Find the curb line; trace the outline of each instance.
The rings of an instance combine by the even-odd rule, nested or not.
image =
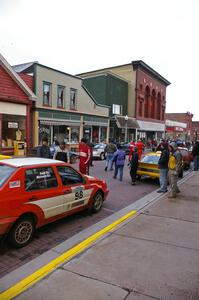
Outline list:
[[[20,294],[47,275],[54,270],[60,265],[68,261],[86,249],[93,243],[113,229],[128,219],[135,215],[137,211],[133,210],[119,219],[115,221],[109,225],[105,227],[96,233],[90,236],[78,244],[59,256],[33,273],[9,288],[0,294],[0,300],[7,300],[12,299]]]

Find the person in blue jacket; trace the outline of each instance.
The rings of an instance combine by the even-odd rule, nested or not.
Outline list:
[[[122,148],[120,144],[118,144],[117,147],[118,148],[116,152],[114,154],[113,158],[113,162],[115,162],[115,169],[113,178],[115,178],[116,179],[119,172],[119,178],[121,182],[123,178],[123,170],[125,162],[125,151],[122,150],[121,148]]]

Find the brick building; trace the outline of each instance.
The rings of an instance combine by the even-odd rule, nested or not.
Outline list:
[[[117,132],[117,127],[122,129],[124,131],[127,125],[127,132],[128,140],[142,138],[146,140],[153,139],[159,139],[164,137],[165,129],[165,119],[166,97],[166,87],[171,83],[141,60],[138,61],[133,61],[129,64],[78,74],[83,78],[83,82],[88,90],[95,98],[99,96],[99,101],[101,101],[112,106],[112,113],[115,117],[115,128],[112,124],[112,132],[110,132],[110,137],[120,138],[113,133],[115,129]],[[99,89],[99,76],[107,76],[107,74],[118,77],[122,80],[128,83],[128,93],[126,102],[120,103],[116,103],[114,98],[100,100],[99,95],[103,96],[103,93]],[[115,79],[115,90],[119,89],[118,83]],[[107,94],[112,95],[108,91]],[[106,89],[109,89],[108,84]]]
[[[185,112],[187,113],[166,113],[166,120],[170,120],[171,121],[184,123],[186,124],[186,128],[184,131],[184,139],[188,141],[192,140],[194,139],[193,130],[192,122],[193,114],[189,112]],[[179,126],[175,127],[174,125],[173,129],[173,133],[174,135],[179,132],[175,129],[177,128],[178,130]],[[169,128],[166,128],[166,132],[168,129]]]

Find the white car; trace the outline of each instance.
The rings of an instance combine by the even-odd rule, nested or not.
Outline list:
[[[96,144],[93,149],[93,158],[98,158],[102,160],[104,160],[106,157],[105,149],[106,145],[107,144],[101,143],[97,144]]]

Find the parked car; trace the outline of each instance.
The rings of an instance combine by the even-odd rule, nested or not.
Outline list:
[[[32,239],[35,229],[59,219],[75,213],[79,211],[87,209],[93,212],[98,212],[101,208],[109,192],[105,181],[94,177],[84,175],[74,169],[71,165],[55,160],[40,158],[33,158],[17,158],[4,160],[0,162],[0,191],[1,195],[0,202],[0,237],[7,237],[8,240],[14,247],[19,248],[28,244]]]
[[[161,154],[161,151],[156,151],[158,152],[149,152],[143,155],[139,163],[137,172],[138,178],[140,178],[145,175],[155,179],[160,177],[160,170],[158,164],[159,159]],[[186,169],[186,159],[185,161],[183,160],[182,164],[182,168],[178,176],[181,178],[183,177],[183,169]],[[180,149],[179,150],[182,154],[183,157],[184,152]]]
[[[11,156],[3,155],[0,154],[0,160],[12,158]]]
[[[98,158],[102,160],[104,160],[106,157],[105,149],[106,145],[105,143],[100,143],[95,145],[94,144],[93,151],[93,158]]]
[[[161,153],[162,152],[158,151],[156,152],[149,152],[142,156],[141,160],[139,162],[137,173],[137,174],[140,179],[144,174],[144,176],[148,176],[155,179],[160,177],[160,170],[158,164],[158,163]]]
[[[126,152],[124,153],[127,155],[129,155],[130,151],[130,143],[124,143],[122,144],[121,145],[121,149]]]
[[[191,155],[188,149],[184,147],[178,147],[178,149],[182,155],[183,161],[183,168],[184,170],[188,170],[190,167],[191,159]]]
[[[71,150],[69,151],[70,163],[72,164],[76,162],[76,161],[79,157],[78,152],[72,151]],[[53,156],[55,152],[57,146],[56,146],[52,144],[50,147],[51,158],[53,158]],[[37,156],[37,150],[39,146],[35,147],[32,150],[32,156]]]

